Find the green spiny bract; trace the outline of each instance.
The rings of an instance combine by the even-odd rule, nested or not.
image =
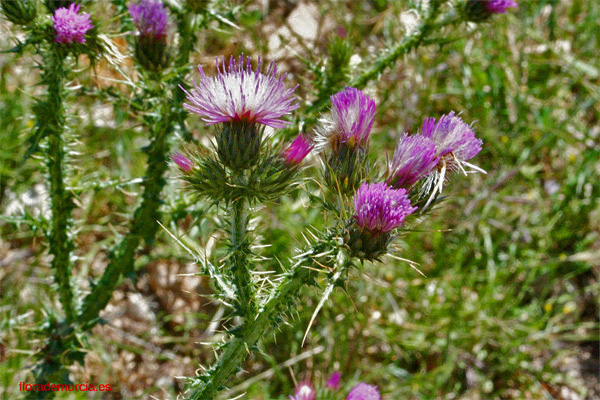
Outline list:
[[[290,190],[300,170],[300,166],[287,164],[279,153],[265,144],[260,158],[254,166],[244,171],[234,171],[224,167],[215,154],[198,151],[191,156],[195,167],[188,173],[183,173],[180,178],[187,183],[190,190],[201,198],[218,203],[230,204],[240,198],[246,199],[251,204],[275,200]]]
[[[215,125],[215,134],[216,150],[219,160],[227,167],[236,172],[242,171],[250,168],[256,165],[259,161],[261,146],[263,141],[264,125],[252,123],[236,122],[229,122]]]
[[[168,49],[166,38],[159,40],[146,36],[140,36],[136,38],[135,49],[135,53],[136,61],[142,66],[150,71],[159,71],[168,67],[171,58]]]
[[[37,14],[37,4],[36,0],[1,0],[0,5],[3,13],[9,21],[19,25],[28,25],[34,20]]]
[[[369,173],[370,168],[367,157],[367,151],[359,146],[352,146],[347,143],[341,143],[327,156],[322,156],[323,166],[323,175],[324,181],[328,188],[335,193],[348,194],[353,194]]]

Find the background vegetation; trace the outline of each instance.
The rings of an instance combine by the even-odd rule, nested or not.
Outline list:
[[[308,288],[309,298],[272,338],[268,338],[231,385],[230,398],[245,391],[248,399],[285,399],[300,378],[321,382],[332,372],[339,369],[348,388],[359,379],[379,386],[386,399],[600,399],[598,384],[598,279],[600,271],[600,71],[598,67],[600,3],[582,0],[521,1],[519,9],[474,28],[464,24],[447,31],[448,44],[424,47],[406,56],[367,88],[378,104],[371,154],[383,160],[402,132],[415,130],[425,116],[459,111],[484,141],[484,149],[475,161],[489,174],[454,180],[447,204],[401,242],[402,256],[419,263],[425,279],[404,263],[390,258],[379,264],[367,264],[336,291],[317,318],[303,347],[301,341],[319,297],[318,288]],[[177,377],[190,374],[213,360],[212,348],[201,343],[220,341],[219,305],[210,301],[210,284],[199,276],[183,276],[197,271],[185,253],[163,231],[153,246],[139,253],[136,280],[123,282],[104,314],[107,324],[95,328],[84,364],[72,368],[74,382],[111,383],[110,398],[174,398],[184,385]],[[7,53],[0,54],[0,310],[0,398],[19,398],[18,381],[31,382],[32,354],[41,341],[35,329],[50,306],[52,279],[40,229],[47,222],[46,180],[38,158],[22,163],[31,122],[33,97],[40,95],[39,78],[31,67],[38,60]],[[219,2],[209,6],[225,14],[234,25],[216,19],[201,33],[196,62],[211,68],[215,55],[245,53],[273,59],[299,83],[298,96],[311,101],[311,82],[320,77],[305,67],[307,63],[317,72],[340,25],[344,26],[354,44],[356,72],[377,53],[400,38],[410,18],[411,1],[325,2],[249,2],[241,7]],[[132,91],[114,69],[103,63],[72,86],[70,125],[79,142],[74,149],[75,185],[86,189],[77,194],[77,278],[85,288],[87,277],[100,275],[116,232],[124,232],[124,214],[134,207],[144,166],[145,136],[131,112],[132,97],[114,95],[115,90]],[[262,243],[273,245],[260,250],[263,256],[284,259],[301,241],[304,228],[322,225],[320,214],[307,206],[307,195],[300,189],[273,206],[261,209],[253,226]],[[189,198],[172,178],[164,192],[165,225],[212,249],[222,235],[211,211]],[[110,1],[87,4],[106,32],[117,32]],[[14,47],[17,30],[4,19],[0,24],[2,50]],[[204,126],[195,119],[189,126],[198,141],[207,136]],[[122,34],[110,37],[127,53]],[[124,70],[133,73],[130,61],[124,60]],[[102,397],[80,393],[69,398]]]

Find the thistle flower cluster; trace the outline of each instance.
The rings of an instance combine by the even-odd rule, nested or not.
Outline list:
[[[323,121],[316,133],[317,147],[321,152],[324,169],[324,179],[329,188],[335,192],[354,193],[354,214],[346,235],[346,242],[353,256],[365,259],[376,259],[387,251],[387,246],[393,237],[391,231],[404,225],[406,217],[418,209],[410,201],[429,196],[421,210],[425,209],[441,192],[448,172],[461,171],[465,174],[476,171],[486,172],[467,162],[481,151],[482,141],[476,137],[471,127],[453,112],[438,118],[425,118],[420,135],[405,134],[400,137],[392,159],[388,164],[387,180],[379,183],[367,183],[365,178],[369,175],[369,166],[367,162],[368,141],[375,113],[375,102],[358,89],[347,87],[343,91],[332,96],[331,118]],[[418,196],[413,196],[411,192],[415,187],[419,187]]]
[[[67,44],[75,42],[78,43],[82,43],[86,42],[85,35],[93,27],[90,14],[86,13],[79,14],[81,6],[73,2],[68,8],[61,7],[56,9],[52,18],[56,35],[55,42]]]
[[[289,396],[289,400],[313,400],[330,399],[333,392],[338,391],[340,386],[341,373],[335,372],[330,377],[326,385],[325,392],[319,392],[311,385],[310,381],[306,380],[298,383],[293,396]],[[346,400],[381,400],[381,396],[376,386],[370,385],[363,382],[359,382],[351,389],[346,398]]]

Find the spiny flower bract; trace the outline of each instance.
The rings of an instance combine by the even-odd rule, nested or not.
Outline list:
[[[276,128],[281,128],[290,123],[281,118],[299,107],[293,94],[297,86],[288,90],[283,83],[286,73],[277,78],[277,69],[274,63],[270,64],[265,74],[261,73],[261,61],[259,57],[256,69],[252,69],[251,58],[241,55],[237,60],[231,56],[227,67],[223,56],[220,65],[217,57],[217,76],[211,77],[206,76],[201,66],[197,66],[202,77],[199,83],[194,82],[194,88],[189,91],[184,89],[189,103],[184,104],[185,108],[194,113],[201,115],[208,124],[215,124],[225,122],[239,122],[264,124]]]
[[[390,175],[388,182],[392,187],[404,187],[409,188],[420,179],[429,173],[434,166],[438,163],[439,157],[436,153],[436,147],[434,142],[429,138],[422,135],[409,135],[405,133],[399,140],[394,153],[393,158],[388,167]]]
[[[292,165],[296,165],[300,164],[303,160],[313,148],[311,141],[303,135],[299,134],[286,150],[283,151],[282,155],[284,159],[288,164]]]
[[[128,8],[131,16],[141,36],[160,38],[166,37],[167,13],[162,2],[155,0],[141,0],[140,4],[129,3]]]
[[[355,215],[356,223],[362,228],[364,228],[374,233],[385,233],[403,225],[406,216],[414,212],[417,208],[412,206],[408,197],[405,189],[394,189],[390,187],[385,183],[373,183],[371,184],[364,182],[357,191],[354,198]]]
[[[84,36],[89,30],[93,28],[90,17],[90,14],[86,13],[78,14],[81,6],[73,2],[68,8],[62,7],[56,9],[52,17],[54,24],[54,28],[56,33],[56,37],[55,41],[59,43],[70,43],[74,42],[83,43],[86,41]]]

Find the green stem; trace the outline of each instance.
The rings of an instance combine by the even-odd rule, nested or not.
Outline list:
[[[231,216],[230,229],[230,254],[228,259],[234,283],[236,287],[238,313],[245,318],[249,317],[253,308],[252,304],[254,292],[250,269],[249,257],[250,252],[249,241],[247,237],[248,212],[247,211],[248,203],[245,199],[241,198],[232,204],[230,212]]]
[[[48,85],[48,94],[47,101],[38,112],[44,115],[38,115],[39,129],[45,130],[48,140],[46,155],[50,184],[50,193],[52,216],[49,237],[49,253],[53,255],[51,266],[54,273],[54,279],[58,286],[59,298],[68,323],[72,322],[74,315],[73,293],[70,282],[72,265],[71,260],[71,255],[74,245],[69,231],[71,226],[71,212],[74,207],[72,193],[65,188],[65,144],[63,134],[65,119],[65,111],[63,103],[64,80],[65,76],[63,55],[53,49],[48,53],[48,62],[43,79]]]
[[[157,222],[160,218],[159,208],[161,204],[160,194],[166,182],[163,176],[167,168],[168,138],[173,125],[169,114],[164,116],[163,122],[154,125],[155,130],[151,144],[145,150],[148,156],[147,172],[142,185],[143,189],[142,201],[135,211],[129,232],[110,253],[110,261],[97,285],[85,299],[82,310],[77,321],[87,330],[97,323],[99,313],[109,302],[115,289],[119,282],[122,275],[133,273],[135,253],[143,239],[148,243],[152,242],[158,228]]]
[[[183,118],[180,106],[184,98],[183,91],[175,84],[173,88],[173,104],[163,100],[159,118],[150,128],[153,132],[153,138],[151,143],[145,151],[148,156],[148,164],[143,185],[143,198],[141,203],[135,211],[129,232],[110,253],[110,261],[98,284],[84,300],[82,311],[79,315],[78,320],[83,329],[90,329],[97,323],[99,314],[107,305],[122,276],[133,273],[135,256],[136,251],[143,239],[146,243],[150,243],[154,240],[158,227],[157,222],[160,218],[159,208],[161,204],[160,194],[166,182],[163,176],[167,169],[167,155],[169,151],[168,138],[177,123],[183,125]],[[194,31],[190,28],[192,15],[186,15],[180,25],[182,40],[181,46],[175,67],[179,69],[175,81],[178,83],[187,71],[187,64],[190,52],[195,43]],[[155,83],[159,85],[160,95],[152,94],[148,95],[164,99],[167,93],[160,87],[163,77],[158,73],[153,76]],[[112,1],[119,4],[124,7],[124,3],[119,0]]]
[[[283,279],[258,311],[256,318],[247,321],[242,327],[240,332],[225,344],[223,352],[214,366],[202,377],[192,384],[192,392],[189,399],[198,400],[212,400],[228,381],[233,374],[238,371],[248,354],[249,349],[257,343],[264,335],[266,331],[276,320],[279,315],[288,310],[294,297],[297,296],[303,286],[314,279],[318,271],[306,267],[307,264],[313,265],[313,255],[322,254],[326,247],[325,242],[320,242],[308,252],[285,274]]]

